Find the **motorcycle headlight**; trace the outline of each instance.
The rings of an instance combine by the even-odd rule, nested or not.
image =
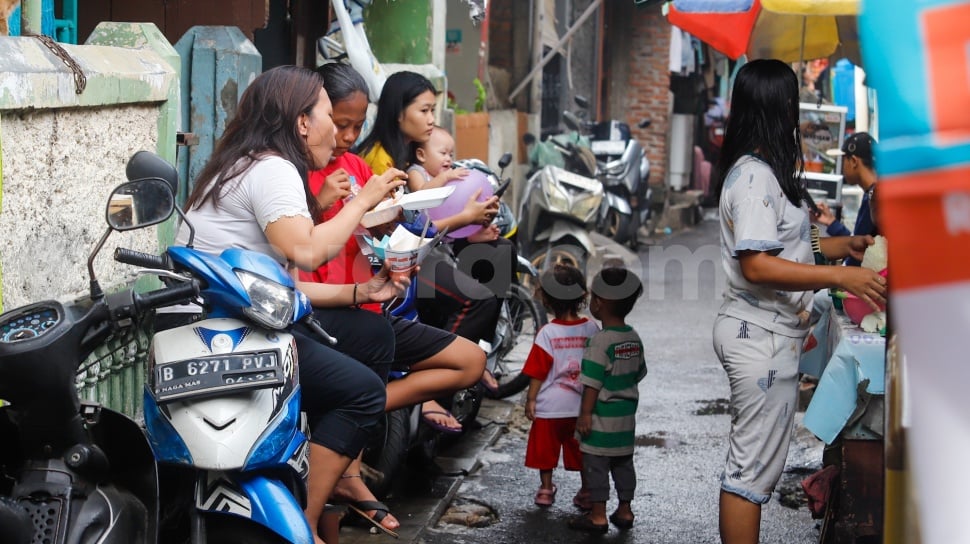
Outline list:
[[[602,193],[594,194],[574,202],[571,211],[572,215],[584,222],[588,222],[592,220],[594,216],[597,212],[602,201]]]
[[[246,271],[236,270],[235,273],[246,290],[251,300],[251,306],[242,310],[245,315],[263,326],[274,329],[283,329],[290,325],[293,316],[295,299],[290,289],[282,285]]]
[[[605,172],[608,176],[613,177],[621,177],[625,173],[625,169],[626,165],[623,161],[613,161],[606,164],[605,167]]]
[[[569,211],[570,207],[570,198],[565,188],[561,187],[553,176],[545,172],[542,175],[542,182],[543,192],[549,204],[550,211],[565,213]]]

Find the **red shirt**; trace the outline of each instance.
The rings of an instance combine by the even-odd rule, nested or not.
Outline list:
[[[299,276],[302,281],[335,284],[343,284],[362,283],[368,281],[373,275],[369,261],[361,252],[355,237],[352,235],[339,254],[312,272],[299,271]],[[341,168],[354,177],[359,185],[364,186],[373,174],[369,166],[358,156],[348,152],[334,159],[323,169],[310,172],[308,182],[310,190],[315,194],[322,188],[328,175]],[[344,205],[344,200],[338,200],[327,210],[322,213],[320,220],[324,222],[336,216]],[[380,313],[380,303],[362,305],[363,308]]]

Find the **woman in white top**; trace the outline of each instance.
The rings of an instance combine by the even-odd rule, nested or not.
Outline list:
[[[885,302],[886,280],[871,270],[849,267],[815,265],[813,246],[829,259],[858,256],[873,242],[872,236],[818,238],[811,228],[805,196],[798,126],[798,82],[790,66],[778,60],[756,60],[743,65],[736,77],[719,166],[718,188],[723,265],[728,276],[724,300],[713,327],[714,348],[730,381],[732,418],[728,453],[721,479],[719,529],[723,544],[758,544],[762,504],[768,501],[785,465],[797,398],[798,362],[811,308],[812,290],[838,286],[873,304]]]
[[[327,165],[335,145],[335,133],[330,102],[319,74],[297,66],[281,66],[260,74],[243,93],[235,113],[198,179],[186,205],[188,217],[196,231],[195,248],[216,254],[231,246],[259,251],[275,257],[284,265],[312,271],[339,252],[364,214],[384,198],[388,192],[403,184],[404,173],[393,169],[370,180],[353,201],[349,202],[338,216],[322,225],[314,225],[318,203],[306,192],[307,172]],[[317,529],[326,501],[345,468],[360,452],[385,407],[386,397],[383,381],[365,365],[321,343],[312,333],[299,325],[293,328],[298,350],[303,407],[310,424],[310,467],[306,516],[311,527]],[[321,298],[335,306],[390,300],[406,286],[392,284],[385,269],[363,284],[317,286],[315,305]],[[393,348],[393,337],[388,326],[374,335],[373,342]],[[188,235],[184,224],[177,239],[184,243]],[[317,544],[325,542],[315,534]]]

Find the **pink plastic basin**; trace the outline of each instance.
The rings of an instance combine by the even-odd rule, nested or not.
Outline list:
[[[857,325],[861,324],[862,319],[867,315],[875,311],[866,303],[853,294],[847,292],[844,299],[842,300],[843,310],[853,323]],[[887,277],[887,270],[883,269],[880,273],[883,277]],[[885,311],[885,305],[880,305],[880,310]]]

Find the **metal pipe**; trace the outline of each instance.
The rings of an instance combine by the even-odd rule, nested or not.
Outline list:
[[[604,43],[606,32],[606,12],[608,8],[604,5],[604,9],[599,10],[597,16],[597,30],[595,38],[595,74],[594,83],[595,87],[594,94],[594,106],[592,110],[594,113],[594,120],[601,119],[610,117],[605,111],[604,105],[603,94],[604,52]]]
[[[805,54],[805,46],[807,26],[807,16],[802,16],[802,28],[800,46],[799,62],[798,85],[799,91],[803,84],[804,74],[806,69]]]

